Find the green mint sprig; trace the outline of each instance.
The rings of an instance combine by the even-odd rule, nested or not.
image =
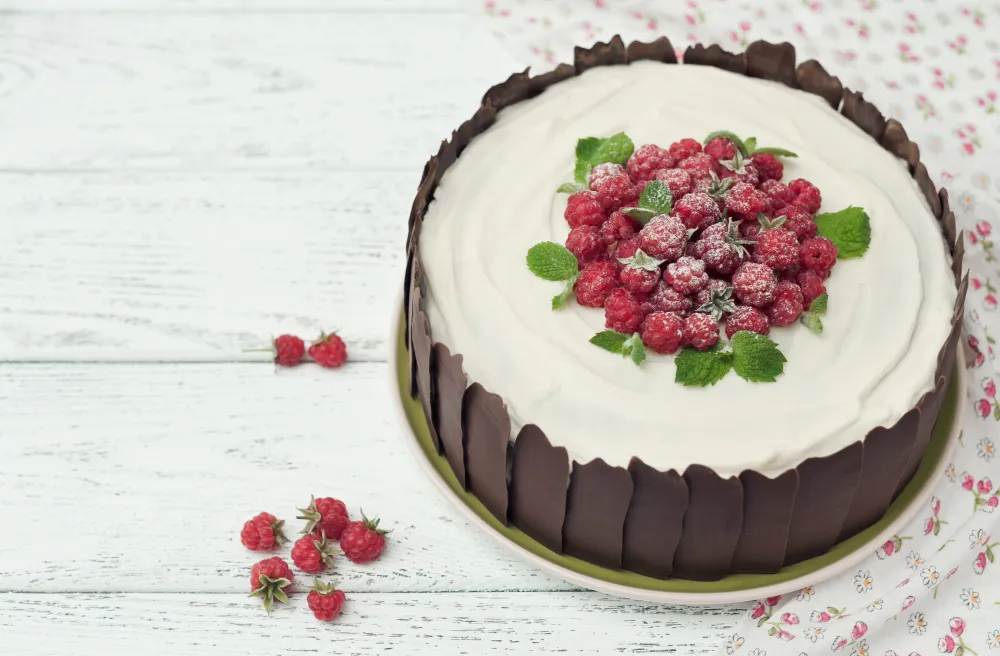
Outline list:
[[[715,384],[733,370],[741,377],[750,382],[774,382],[777,376],[783,373],[783,364],[787,361],[774,342],[766,336],[747,331],[739,331],[733,335],[730,344],[731,350],[727,350],[721,343],[706,351],[699,351],[689,347],[682,350],[675,359],[676,371],[674,381],[686,386],[703,387]]]
[[[819,235],[828,238],[838,248],[838,259],[848,259],[860,257],[867,251],[871,238],[870,218],[862,208],[851,206],[837,212],[819,214],[815,216],[815,220]]]
[[[711,133],[704,139],[703,143],[706,144],[716,137],[723,137],[729,139],[734,143],[739,152],[744,158],[748,158],[755,154],[770,154],[776,157],[784,157],[791,158],[798,157],[796,153],[782,148],[772,147],[758,147],[756,137],[748,137],[745,141],[731,131],[724,130],[720,130]]]
[[[629,359],[638,366],[646,359],[646,352],[640,334],[636,333],[630,335],[611,330],[607,330],[596,334],[590,339],[590,343],[612,353],[619,354]]]
[[[557,188],[557,193],[562,193],[573,194],[588,188],[585,184],[574,182],[568,182],[564,183]]]
[[[675,358],[676,371],[674,381],[686,386],[703,387],[715,384],[727,375],[732,368],[733,352],[724,350],[725,344],[719,343],[707,351],[699,351],[693,348],[684,348]]]
[[[645,226],[653,217],[663,214],[668,214],[672,208],[672,194],[667,184],[660,180],[653,180],[647,184],[640,195],[637,207],[623,208],[622,212],[638,221]]]
[[[607,138],[587,137],[578,140],[576,151],[576,163],[574,171],[574,178],[576,182],[584,184],[588,183],[590,172],[595,166],[605,163],[614,163],[624,166],[634,151],[634,145],[631,139],[624,133],[618,133]]]
[[[529,248],[526,259],[528,268],[534,275],[545,280],[557,282],[566,282],[563,291],[552,299],[551,309],[555,310],[563,308],[579,275],[579,265],[575,256],[563,246],[552,242],[541,242]]]
[[[815,334],[821,334],[823,331],[823,325],[820,316],[825,314],[827,310],[828,300],[828,295],[824,293],[814,299],[810,305],[809,309],[801,314],[799,319],[802,324]]]

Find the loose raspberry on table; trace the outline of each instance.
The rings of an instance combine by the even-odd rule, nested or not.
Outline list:
[[[609,246],[621,241],[630,239],[636,235],[642,226],[635,220],[620,211],[615,211],[611,215],[600,227],[600,234],[605,244]]]
[[[788,230],[794,233],[800,242],[816,236],[817,232],[817,225],[809,212],[803,207],[799,205],[791,204],[777,211],[774,218],[785,217],[786,221],[783,227]]]
[[[823,237],[814,237],[803,241],[800,246],[800,261],[803,268],[814,270],[824,278],[823,273],[831,270],[836,263],[838,251],[835,245],[829,240]]]
[[[577,259],[582,266],[591,262],[601,259],[606,253],[606,245],[598,229],[588,225],[582,225],[572,229],[566,239],[565,246]]]
[[[678,316],[672,313],[660,311],[654,311],[646,316],[641,329],[641,337],[644,345],[657,353],[664,354],[672,354],[678,352],[683,342],[685,321]]]
[[[331,585],[324,582],[317,578],[307,597],[307,603],[315,618],[321,621],[332,621],[340,614],[346,599],[345,593]]]
[[[753,262],[764,264],[774,271],[782,271],[798,263],[799,255],[799,244],[794,233],[779,227],[763,230],[759,233],[753,255]]]
[[[290,367],[297,366],[301,361],[305,353],[305,345],[303,340],[296,336],[285,334],[274,339],[270,349],[256,349],[258,350],[274,352],[274,361],[277,366]]]
[[[762,183],[766,180],[780,180],[783,176],[783,164],[773,155],[765,153],[758,153],[751,156],[751,161],[757,170],[760,179]]]
[[[774,302],[766,309],[771,325],[780,326],[790,325],[799,317],[803,310],[803,293],[797,284],[781,280],[776,286]]]
[[[324,534],[330,539],[337,540],[350,520],[346,505],[338,499],[327,497],[316,498],[312,497],[309,505],[304,508],[298,508],[300,514],[295,518],[306,520],[306,524],[302,531],[303,534],[312,534],[317,535]]]
[[[709,283],[709,279],[704,261],[687,256],[682,256],[675,262],[668,264],[664,272],[664,279],[677,292],[686,295],[691,295],[707,287]]]
[[[717,160],[732,160],[735,156],[737,150],[735,144],[730,139],[723,137],[716,137],[708,142],[704,148],[704,152]]]
[[[283,603],[288,603],[288,598],[285,589],[294,584],[294,575],[284,560],[279,557],[273,557],[260,561],[252,566],[250,580],[251,596],[261,598],[266,611],[269,613],[275,599]]]
[[[607,218],[604,208],[595,192],[590,190],[581,190],[569,196],[566,209],[563,216],[572,229],[582,225],[601,226]]]
[[[675,203],[671,215],[680,220],[687,229],[704,229],[717,222],[720,217],[719,209],[714,199],[705,192],[694,192],[688,194]]]
[[[780,210],[792,202],[795,198],[795,193],[786,185],[776,180],[767,180],[760,184],[759,189],[767,198],[768,208],[771,214]]]
[[[581,306],[598,308],[602,307],[613,289],[618,286],[618,279],[615,264],[605,261],[600,261],[586,265],[580,273],[574,286],[574,293],[578,302]]]
[[[622,333],[630,334],[636,331],[643,317],[642,306],[632,293],[623,288],[616,288],[611,293],[605,303],[605,322],[606,328]]]
[[[710,177],[712,173],[718,173],[720,167],[714,158],[706,153],[698,153],[682,160],[677,164],[677,168],[688,171],[694,177]]]
[[[744,331],[748,331],[764,335],[769,334],[769,321],[766,315],[760,309],[750,306],[738,306],[735,311],[727,318],[725,330],[727,338],[731,339],[736,332]]]
[[[668,150],[669,154],[678,161],[685,159],[702,151],[702,146],[697,140],[686,138],[671,144]]]
[[[350,523],[342,535],[340,544],[345,556],[355,564],[362,564],[374,561],[379,557],[386,547],[386,531],[379,529],[379,519],[369,520],[362,511],[362,520]]]
[[[346,345],[342,339],[336,334],[326,334],[324,331],[317,340],[309,347],[308,352],[309,356],[320,366],[326,368],[337,368],[343,365],[347,360],[347,352]]]
[[[660,270],[651,271],[644,269],[624,266],[619,274],[619,280],[625,287],[634,294],[641,293],[647,293],[653,290],[657,284],[660,278]]]
[[[823,280],[815,271],[809,270],[805,270],[798,273],[797,280],[803,295],[803,304],[804,308],[809,308],[812,302],[820,296],[827,293]]]
[[[293,546],[291,553],[292,562],[301,570],[310,573],[316,573],[334,566],[334,550],[323,533],[319,536],[307,534],[297,540]]]
[[[659,170],[672,168],[675,164],[675,160],[667,150],[653,144],[645,144],[637,148],[627,162],[626,166],[627,174],[634,183],[648,182],[653,179]]]
[[[657,311],[673,313],[683,317],[690,313],[693,309],[694,305],[693,299],[678,292],[664,280],[660,280],[648,297],[646,303],[649,307],[650,312]]]
[[[692,191],[693,187],[693,180],[691,175],[688,171],[678,168],[672,168],[656,172],[655,179],[659,180],[665,183],[670,190],[675,203],[684,196]]]
[[[766,196],[757,190],[751,185],[745,182],[737,182],[732,185],[726,198],[726,207],[732,213],[749,220],[755,219],[757,214],[766,208]]]
[[[244,546],[252,551],[268,551],[288,540],[282,531],[284,522],[270,513],[263,512],[244,523],[241,532],[241,542]]]
[[[709,349],[719,341],[719,326],[717,321],[707,314],[696,312],[686,318],[684,328],[684,342],[701,351]]]
[[[636,205],[639,197],[639,191],[619,165],[601,165],[593,170],[591,175],[590,189],[595,192],[603,208],[609,212],[625,207],[632,207]],[[603,173],[598,173],[599,168],[608,166],[618,167],[616,170],[605,169]]]
[[[797,195],[793,203],[802,206],[812,214],[816,214],[821,206],[821,194],[818,188],[808,181],[803,179],[797,179],[790,182],[788,187]]]
[[[733,275],[732,281],[735,293],[738,299],[745,304],[760,307],[766,306],[774,300],[776,281],[774,273],[770,268],[763,264],[752,262],[743,262]]]
[[[640,248],[649,255],[660,260],[674,261],[683,254],[687,241],[687,229],[681,221],[666,215],[659,215],[646,224],[638,234]]]

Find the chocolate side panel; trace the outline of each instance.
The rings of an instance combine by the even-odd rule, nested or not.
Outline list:
[[[743,491],[743,514],[742,529],[733,559],[732,570],[739,573],[773,573],[782,568],[798,484],[798,472],[792,469],[773,479],[751,470],[744,471],[739,478]]]
[[[461,124],[457,130],[453,132],[452,139],[452,144],[457,158],[472,139],[482,133],[492,125],[496,116],[496,111],[487,98],[473,116],[472,118]]]
[[[463,425],[462,421],[463,401],[467,385],[467,377],[463,369],[463,356],[458,354],[452,355],[448,347],[440,343],[433,343],[431,356],[434,375],[434,385],[433,406],[434,423],[439,439],[439,453],[443,450],[457,476],[464,471]],[[458,480],[465,481],[464,472]]]
[[[950,210],[942,213],[941,221],[942,229],[951,252],[954,253],[960,240],[954,212]]]
[[[798,88],[796,72],[796,52],[794,46],[789,42],[775,43],[759,40],[750,44],[746,50],[747,76],[764,79],[782,83],[793,88]]]
[[[803,90],[821,97],[834,109],[838,109],[842,100],[843,88],[839,78],[828,73],[818,61],[811,59],[803,62],[796,68],[796,79],[798,87]]]
[[[502,400],[498,395],[487,392],[479,383],[473,383],[467,390],[463,399],[462,420],[465,436],[465,464],[469,489],[501,523],[507,525],[508,494],[507,481],[507,458],[511,427],[507,411]]]
[[[683,64],[703,65],[715,67],[745,76],[747,69],[747,62],[744,54],[731,53],[714,44],[706,47],[700,44],[696,44],[687,48],[683,57]]]
[[[510,499],[510,521],[522,531],[556,553],[563,552],[562,532],[566,514],[567,490],[570,474],[570,464],[567,450],[562,447],[553,447],[544,434],[537,426],[529,424],[522,428],[514,443],[513,464],[511,472]]]
[[[942,208],[938,189],[931,180],[926,166],[921,162],[916,167],[914,173],[914,177],[925,197],[935,217],[940,218]]]
[[[554,84],[575,76],[577,71],[574,66],[569,64],[559,64],[556,68],[551,71],[532,77],[529,82],[531,96],[535,96]]]
[[[662,36],[651,42],[632,41],[627,48],[627,60],[629,63],[642,60],[647,60],[658,61],[664,63],[673,64],[677,63],[676,51],[670,41],[666,36]]]
[[[918,468],[933,431],[940,410],[945,398],[949,381],[949,377],[943,375],[938,377],[934,389],[923,396],[918,403],[921,413],[916,436],[907,460],[892,496],[894,500],[907,485]]]
[[[681,537],[683,517],[688,504],[688,490],[684,479],[674,470],[663,472],[650,467],[637,458],[632,458],[628,468],[634,488],[625,523],[622,565],[625,569],[656,578],[667,578],[672,574],[674,553]]]
[[[808,459],[798,466],[799,488],[793,512],[784,564],[789,565],[823,554],[833,546],[839,534],[850,507],[860,476],[863,464],[863,447],[861,442],[857,442],[830,456]]]
[[[506,80],[490,88],[483,96],[482,104],[490,103],[497,112],[531,96],[531,90],[529,70],[527,68],[522,72],[513,74]]]
[[[689,504],[683,520],[683,529],[681,539],[674,556],[674,577],[696,580],[717,580],[730,572],[733,558],[742,528],[743,496],[742,485],[737,477],[723,479],[710,469],[699,465],[688,466],[683,476],[689,490]]]
[[[606,43],[600,42],[588,49],[576,47],[574,51],[574,63],[577,75],[591,68],[602,66],[627,64],[627,56],[625,44],[619,35],[615,35]]]
[[[419,255],[414,248],[411,267],[409,286],[409,300],[407,306],[406,318],[407,328],[405,336],[409,358],[410,388],[410,394],[412,398],[417,398],[419,393],[418,380],[417,354],[414,345],[414,330],[417,311],[422,308],[422,303],[417,303],[417,292],[421,290],[422,278],[422,270]],[[432,420],[428,415],[428,421]]]
[[[955,240],[955,246],[953,255],[952,270],[956,281],[956,285],[960,284],[961,279],[963,274],[965,250],[964,241],[964,235],[959,235],[963,238]]]
[[[880,143],[885,149],[907,162],[910,172],[914,173],[920,160],[918,145],[910,140],[904,128],[896,119],[891,118],[886,121],[885,131]]]
[[[417,375],[417,392],[435,448],[440,452],[441,445],[434,423],[432,398],[433,392],[433,374],[431,355],[432,344],[427,317],[423,311],[422,295],[419,287],[415,287],[413,291],[413,305],[411,317],[411,334],[414,362]]]
[[[403,321],[404,333],[403,337],[410,364],[408,369],[410,376],[410,392],[411,398],[414,394],[415,388],[415,371],[413,366],[412,349],[412,345],[410,337],[410,319],[411,289],[413,277],[413,264],[415,256],[415,250],[412,246],[408,246],[406,253],[406,262],[404,272],[403,299]]]
[[[574,461],[568,490],[567,511],[563,531],[563,546],[566,553],[605,567],[618,568],[622,565],[623,531],[626,515],[633,490],[631,475],[623,468],[611,466],[599,458],[584,465]]]
[[[865,100],[862,93],[853,91],[845,88],[843,94],[843,102],[840,113],[880,143],[886,131],[886,120],[879,110],[871,103]]]

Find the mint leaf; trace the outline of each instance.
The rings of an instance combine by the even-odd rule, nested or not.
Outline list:
[[[748,153],[752,154],[756,151],[757,141],[756,137],[748,137],[744,142]]]
[[[798,158],[797,154],[791,151],[785,149],[774,147],[765,147],[761,148],[755,148],[750,154],[770,154],[776,157]]]
[[[594,335],[589,342],[603,349],[616,354],[621,354],[625,343],[629,339],[628,335],[611,330],[606,330]]]
[[[758,212],[757,217],[758,223],[761,227],[761,230],[764,230],[782,227],[786,222],[786,217],[782,216],[782,217],[771,218],[760,212]]]
[[[620,263],[635,269],[640,269],[652,272],[657,271],[666,260],[657,259],[647,254],[641,249],[637,249],[634,255],[628,258],[617,258]]]
[[[741,138],[731,131],[721,130],[710,133],[704,140],[702,144],[708,144],[713,139],[720,137],[726,138],[732,141],[740,152],[745,156],[750,155],[747,146]]]
[[[800,322],[813,333],[818,334],[822,334],[823,330],[823,325],[820,317],[818,313],[810,311],[806,311],[801,314],[799,318]]]
[[[640,224],[645,225],[656,216],[659,214],[653,210],[636,207],[632,207],[630,208],[623,208],[621,211],[628,216],[637,220]]]
[[[838,259],[846,259],[860,257],[867,251],[870,242],[871,234],[870,219],[863,209],[852,206],[838,212],[818,214],[815,218],[819,235],[827,238],[838,248]]]
[[[733,352],[733,367],[737,374],[751,382],[774,382],[777,376],[783,373],[783,363],[787,361],[783,354],[779,351],[776,344],[766,336],[747,331],[739,331],[732,336],[731,341]]]
[[[579,267],[576,257],[563,246],[552,242],[541,242],[530,248],[526,259],[528,267],[536,276],[545,280],[554,281],[560,281],[569,280],[575,277],[579,271]]]
[[[825,314],[828,306],[828,294],[824,293],[814,299],[810,305],[809,310],[810,312],[814,312],[818,314]]]
[[[681,350],[675,359],[675,382],[692,387],[702,387],[713,385],[726,376],[733,365],[733,352],[723,351],[721,342],[708,351],[700,351],[689,347]]]
[[[645,210],[651,210],[658,214],[668,214],[672,208],[672,195],[668,186],[662,180],[654,180],[649,182],[642,192],[639,199],[639,207]]]
[[[569,294],[573,291],[574,285],[578,276],[574,276],[569,279],[563,291],[552,298],[551,305],[552,310],[558,310],[563,308],[568,300]]]
[[[580,183],[586,184],[588,181],[590,170],[592,168],[591,159],[600,144],[601,139],[596,137],[586,137],[588,138],[579,139],[576,148],[576,164],[574,174],[574,179]]]
[[[646,359],[646,353],[644,345],[638,332],[631,337],[631,343],[630,358],[634,364],[639,365]]]
[[[578,183],[586,184],[592,168],[598,164],[609,163],[624,165],[634,152],[634,145],[630,138],[624,133],[618,133],[607,138],[589,137],[579,139],[576,148],[576,163],[574,171],[574,178]]]
[[[586,185],[580,183],[574,182],[568,182],[564,183],[557,188],[557,193],[563,193],[572,194],[587,189]]]

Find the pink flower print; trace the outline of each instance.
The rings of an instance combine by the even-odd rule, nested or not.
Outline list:
[[[814,12],[818,12],[822,10],[822,5],[819,1],[809,2],[809,9]]]
[[[831,646],[831,651],[838,651],[844,648],[848,644],[848,640],[839,636],[835,638]]]
[[[962,619],[958,617],[953,617],[949,622],[949,627],[951,632],[954,636],[958,637],[962,635],[966,627],[966,622]]]
[[[935,496],[932,496],[930,503],[933,515],[938,517],[940,510],[941,504],[940,499]]]
[[[918,61],[921,59],[912,53],[911,47],[906,43],[900,43],[898,46],[898,56],[901,61],[909,63]],[[920,98],[918,95],[918,102]]]
[[[970,280],[970,284],[974,290],[978,290],[982,287],[982,283],[980,279],[973,276]]]
[[[938,648],[941,653],[951,653],[954,651],[956,644],[954,640],[950,635],[946,635],[938,641]]]
[[[685,19],[688,24],[692,26],[696,24],[696,19],[694,15],[688,14],[686,16],[685,14]]]
[[[966,54],[967,39],[964,35],[960,35],[953,41],[948,41],[948,47],[952,50],[957,54],[962,55]]]
[[[974,336],[970,336],[968,340],[969,345],[974,349],[978,349],[978,339]]]
[[[769,606],[773,606],[777,604],[781,599],[781,594],[776,596],[769,597],[765,599],[765,603]]]
[[[935,526],[934,517],[931,517],[926,520],[924,530],[924,534],[927,535],[931,534],[933,531]]]
[[[904,599],[904,603],[900,612],[903,612],[909,609],[916,601],[915,597],[911,595],[912,596],[908,596]]]
[[[780,618],[781,622],[788,625],[794,625],[799,624],[800,620],[796,614],[787,612],[782,614]]]
[[[977,556],[973,564],[973,570],[977,575],[981,575],[984,571],[987,566],[987,557],[985,552],[980,552]]]
[[[988,295],[984,297],[984,309],[991,310],[995,310],[997,307],[997,300],[996,296],[992,294],[988,294]]]
[[[984,220],[980,221],[976,224],[976,230],[981,236],[986,237],[990,235],[992,230],[991,224]]]
[[[966,472],[962,476],[962,486],[964,490],[971,491],[975,484],[975,478],[970,474]]]
[[[650,18],[647,23],[646,25],[647,29],[652,30],[656,30],[657,28],[657,22],[655,18]]]
[[[832,618],[828,612],[824,611],[814,611],[810,616],[810,621],[816,623],[824,623],[829,622]]]
[[[974,367],[979,367],[983,365],[985,361],[985,357],[983,353],[978,353],[976,358],[973,364]],[[992,356],[992,347],[990,350]]]
[[[987,397],[991,398],[995,398],[996,390],[995,384],[993,380],[987,377],[982,379],[981,384],[983,390]]]
[[[852,629],[851,639],[854,641],[858,640],[867,634],[868,628],[864,622],[858,621]]]
[[[991,480],[989,477],[985,477],[977,482],[977,489],[981,495],[987,495],[991,492],[993,488]]]
[[[785,630],[779,630],[775,633],[775,637],[780,640],[789,641],[794,640],[794,635]]]
[[[880,560],[892,555],[895,551],[895,543],[893,540],[889,540],[882,545],[877,551],[876,554]]]
[[[992,410],[992,407],[989,400],[984,398],[977,401],[977,412],[984,418],[988,418]],[[971,489],[970,487],[965,489]],[[964,482],[963,485],[964,488]]]
[[[993,114],[997,112],[996,108],[997,92],[993,91],[989,91],[986,95],[975,99],[976,103],[979,107],[984,109],[987,114]]]
[[[976,233],[974,232],[969,232],[968,235],[970,242],[974,245],[978,243],[978,237]]]
[[[1000,497],[994,496],[988,499],[983,505],[982,510],[989,513],[994,511],[1000,504]]]
[[[594,0],[594,3],[597,8],[601,9],[606,8],[606,0]]]
[[[957,566],[953,568],[945,575],[945,580],[947,580],[951,578],[957,572],[959,568]]]
[[[762,602],[758,601],[754,603],[751,609],[751,619],[759,619],[766,613],[766,607]]]

